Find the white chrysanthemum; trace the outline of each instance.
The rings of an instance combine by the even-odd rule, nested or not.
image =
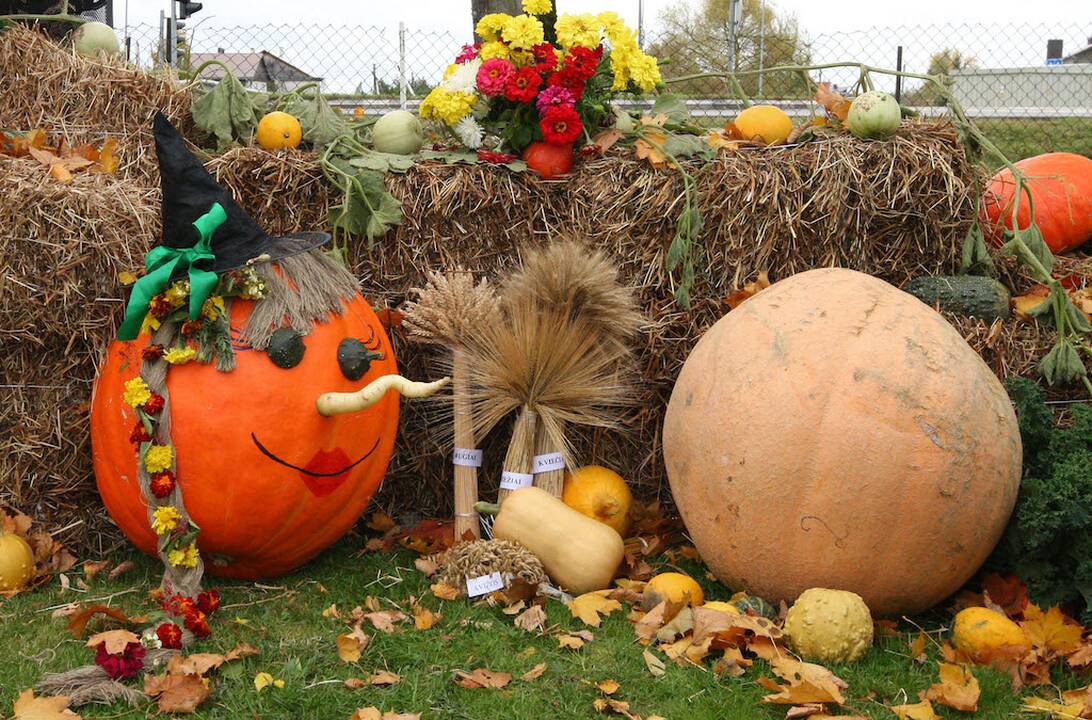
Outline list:
[[[473,93],[476,89],[477,75],[482,63],[481,59],[475,59],[465,63],[459,64],[454,72],[446,78],[442,85],[446,89],[453,92]]]
[[[482,128],[476,119],[472,116],[468,115],[457,122],[453,127],[454,132],[464,146],[470,149],[475,150],[481,146],[484,132]]]

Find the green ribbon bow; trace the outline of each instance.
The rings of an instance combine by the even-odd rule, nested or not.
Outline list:
[[[187,270],[190,282],[189,315],[191,321],[199,317],[203,304],[217,284],[219,279],[217,273],[196,267],[196,262],[216,259],[211,250],[211,238],[214,232],[228,217],[220,203],[214,203],[208,212],[192,223],[201,238],[193,247],[179,249],[158,245],[145,255],[146,274],[134,285],[118,335],[119,339],[125,341],[135,339],[139,334],[151,300],[167,286],[176,269]]]

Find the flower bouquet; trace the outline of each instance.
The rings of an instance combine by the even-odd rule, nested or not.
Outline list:
[[[503,162],[513,159],[507,152],[522,153],[530,166],[548,176],[565,172],[571,165],[574,146],[589,143],[596,131],[615,122],[610,100],[619,93],[647,93],[661,82],[657,60],[641,51],[634,34],[616,13],[561,15],[549,32],[538,17],[552,11],[551,0],[523,0],[524,15],[495,14],[485,15],[475,27],[481,41],[466,46],[446,71],[444,81],[424,98],[419,110],[421,118],[440,122],[464,147],[478,151],[481,159]]]

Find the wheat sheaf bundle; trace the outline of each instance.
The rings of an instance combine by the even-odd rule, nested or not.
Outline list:
[[[642,321],[631,292],[617,281],[617,268],[604,255],[568,238],[526,253],[522,266],[500,286],[500,320],[482,328],[465,347],[475,432],[486,433],[514,411],[518,413],[503,470],[525,476],[533,473],[533,457],[560,451],[567,467],[574,467],[573,447],[566,436],[567,424],[615,428],[619,410],[631,404],[632,354],[626,342],[637,333]],[[563,470],[535,476],[535,484],[559,496],[561,492]]]
[[[404,325],[411,337],[419,342],[441,345],[450,350],[450,375],[452,379],[452,436],[454,448],[476,449],[476,443],[465,352],[468,337],[499,321],[500,314],[498,300],[493,287],[484,278],[476,284],[471,273],[458,266],[450,272],[430,272],[424,287],[412,289],[417,299],[407,304],[404,313]],[[477,467],[456,464],[454,469],[455,505],[455,538],[480,537],[479,521],[473,505],[478,501]]]

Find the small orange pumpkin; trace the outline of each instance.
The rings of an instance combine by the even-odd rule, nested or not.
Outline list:
[[[532,142],[523,152],[523,159],[531,169],[540,174],[543,178],[550,179],[569,172],[573,165],[573,147],[571,143],[562,145],[543,142]]]
[[[1034,203],[1035,220],[1048,247],[1055,253],[1063,253],[1078,248],[1092,238],[1092,159],[1078,154],[1058,152],[1044,154],[1019,161],[1013,164],[1028,177],[1028,184]],[[1013,228],[1013,221],[1011,215],[1015,185],[1011,170],[1005,168],[993,176],[984,194],[980,208],[980,217],[987,239],[995,245],[1001,245],[1002,227]],[[1017,212],[1017,221],[1020,228],[1026,228],[1029,224],[1030,210],[1027,196],[1023,196]]]
[[[693,606],[702,606],[704,602],[704,594],[700,585],[691,577],[682,573],[668,572],[653,576],[648,582],[644,590],[645,602],[646,607],[653,607],[663,601],[667,601],[673,604],[683,604]]]
[[[562,495],[563,502],[574,509],[613,528],[624,539],[629,528],[629,513],[632,503],[632,495],[623,478],[612,470],[596,465],[589,465],[574,470],[565,477]]]
[[[390,343],[370,305],[357,294],[341,313],[315,325],[303,339],[305,350],[299,363],[288,370],[274,364],[265,351],[236,346],[236,369],[221,373],[214,366],[192,362],[172,367],[167,379],[178,478],[188,511],[201,530],[198,544],[211,574],[249,579],[281,575],[306,562],[345,533],[364,510],[384,476],[395,439],[399,408],[398,395],[389,392],[375,405],[361,412],[324,417],[316,411],[316,398],[324,392],[352,392],[380,376],[398,372]],[[137,479],[136,454],[128,436],[137,421],[134,410],[123,401],[124,383],[137,375],[149,336],[143,335],[135,341],[111,343],[94,389],[90,416],[96,482],[109,514],[131,541],[146,553],[154,554],[157,540],[148,523],[147,506]],[[357,381],[347,379],[337,360],[339,342],[355,337],[382,354]],[[245,324],[255,303],[237,298],[231,305],[232,336]]]

